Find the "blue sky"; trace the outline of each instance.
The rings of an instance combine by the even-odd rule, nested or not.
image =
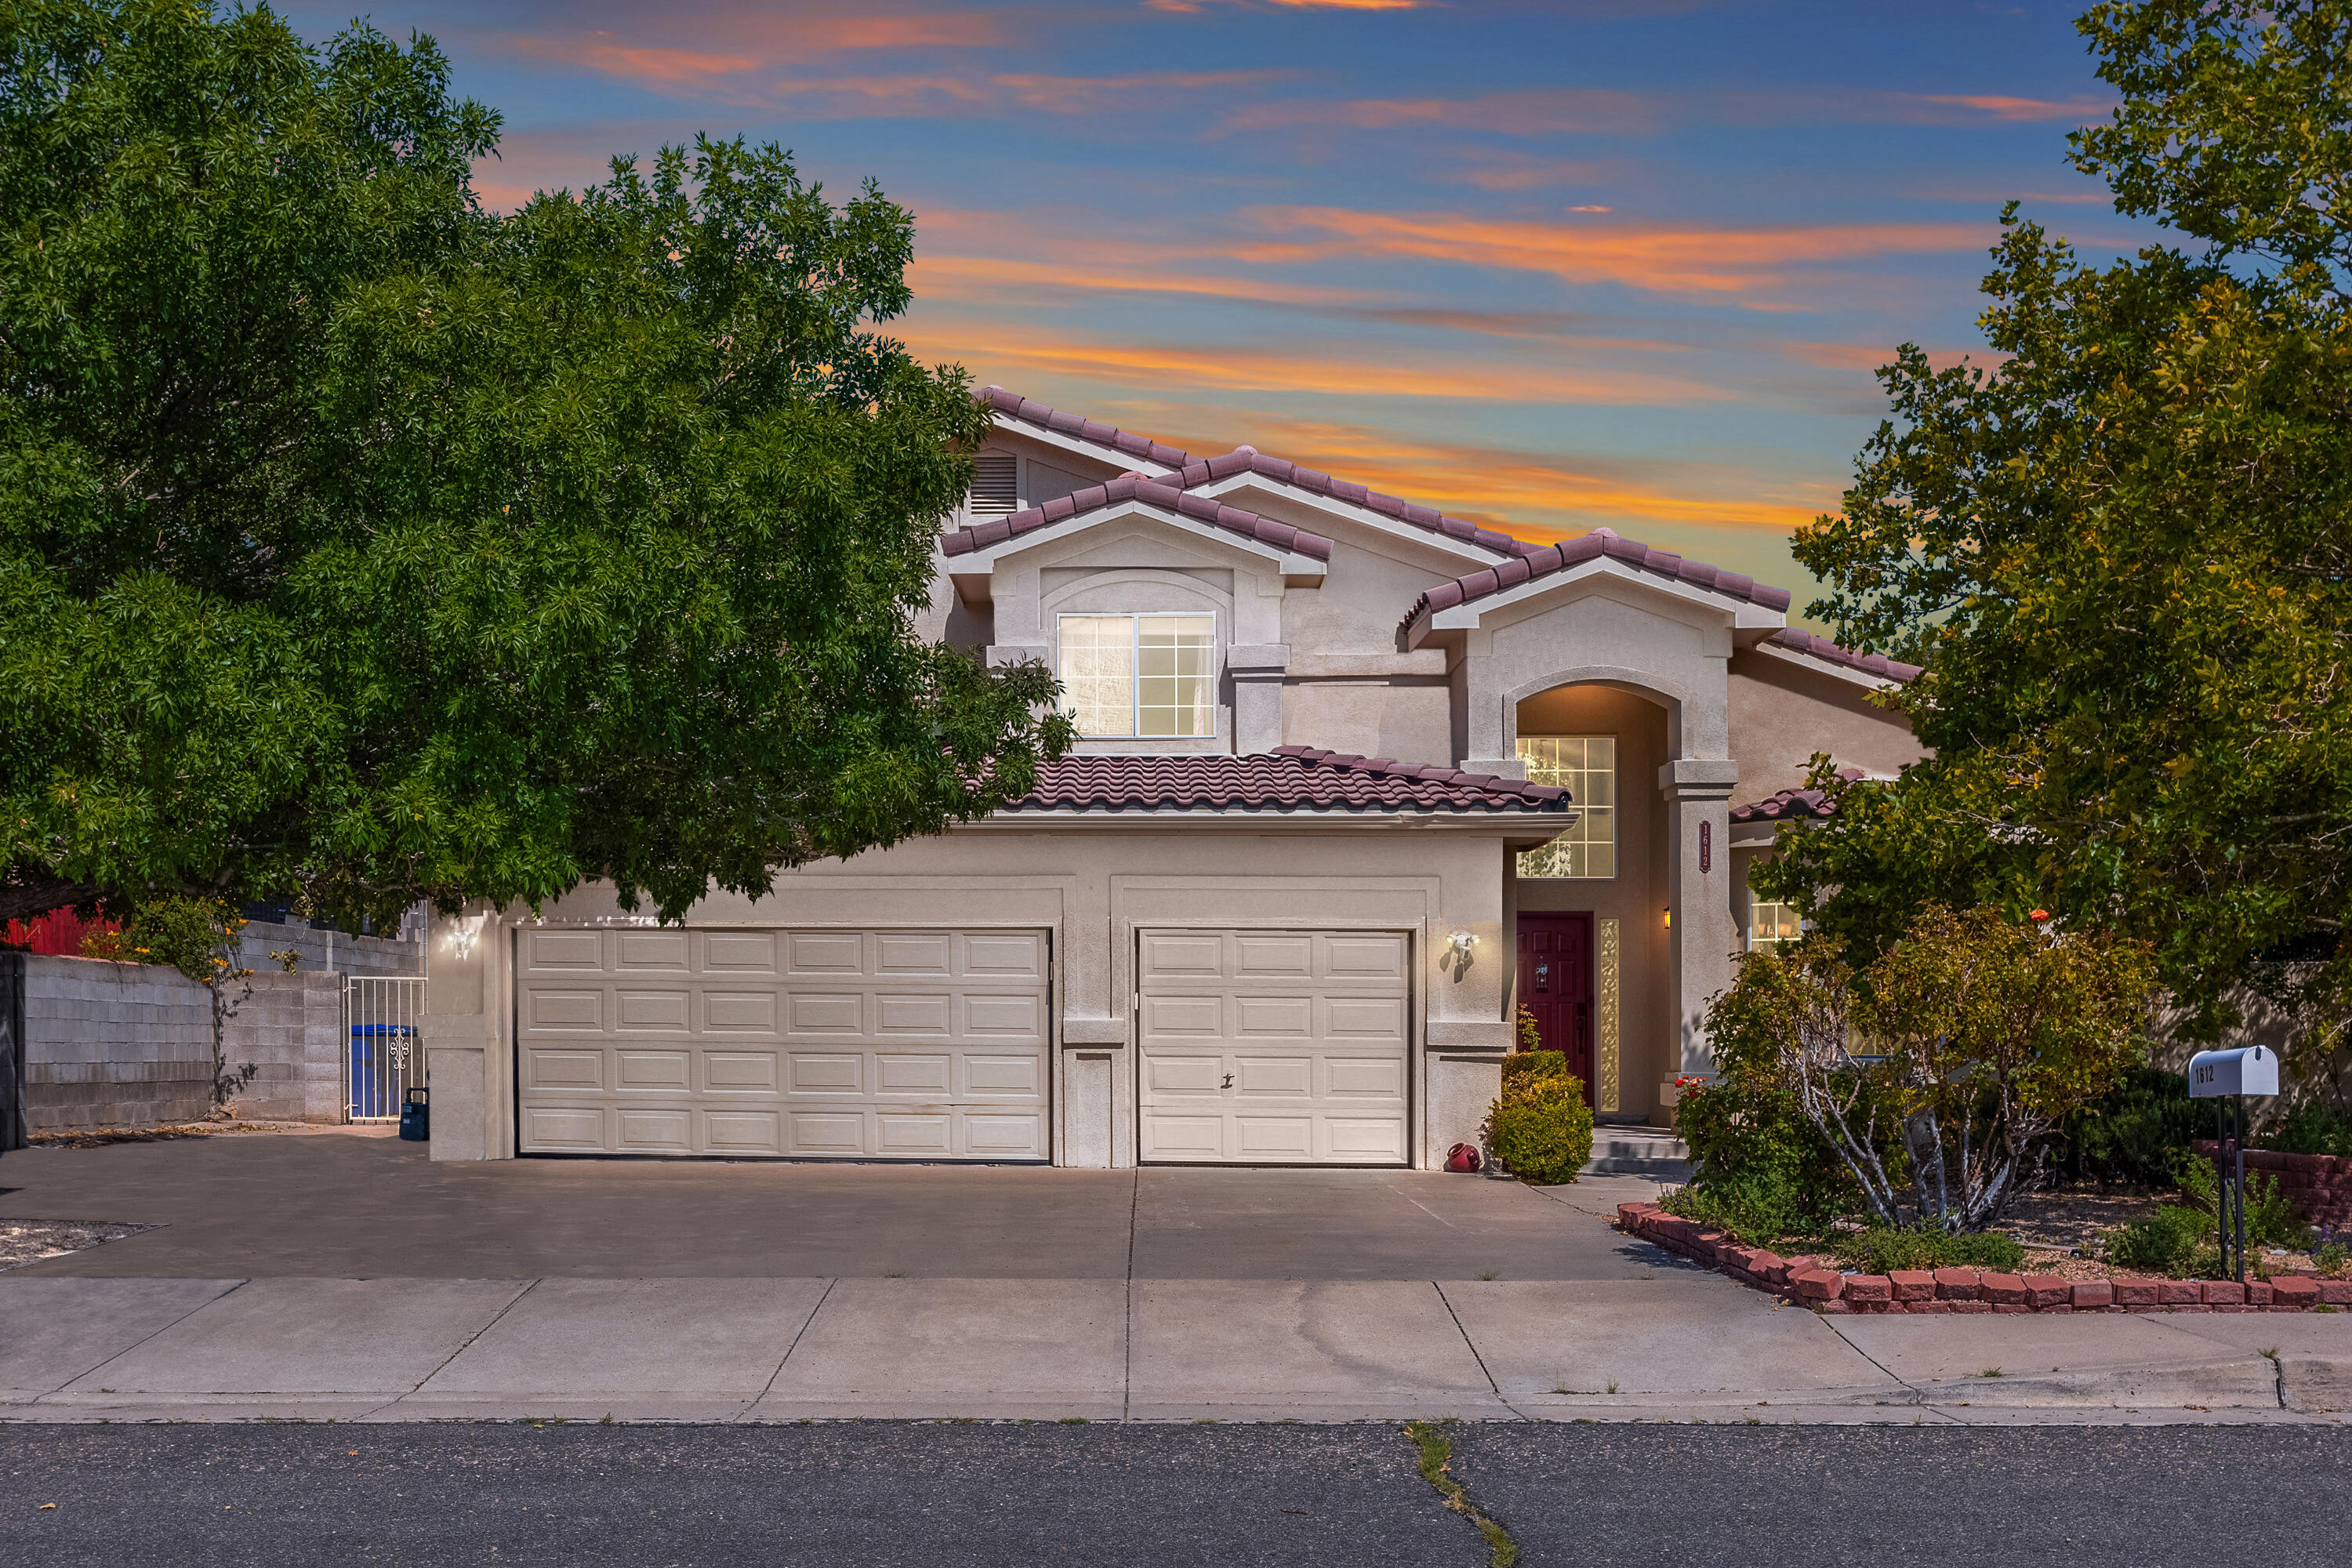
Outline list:
[[[917,306],[902,332],[920,353],[1041,400],[1206,453],[1244,443],[1541,540],[1603,526],[1808,593],[1785,547],[1790,529],[1835,501],[1885,403],[1869,373],[1907,340],[1947,360],[1976,349],[1977,287],[2005,199],[2098,258],[2147,241],[2065,158],[2065,132],[2111,106],[2064,5],[1706,0],[1114,0],[1080,4],[749,4],[417,0],[364,13],[387,33],[432,33],[454,60],[458,89],[505,113],[503,154],[477,172],[491,205],[600,179],[608,158],[709,133],[778,142],[839,194],[869,176],[918,216]],[[352,15],[347,5],[282,8],[320,39]]]

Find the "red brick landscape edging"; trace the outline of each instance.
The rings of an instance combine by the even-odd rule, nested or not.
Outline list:
[[[2291,1153],[2248,1149],[2244,1155],[2251,1185],[2257,1175],[2267,1174],[2276,1178],[2280,1194],[2289,1199],[2298,1218],[2307,1225],[2325,1225],[2334,1229],[2352,1226],[2352,1157]],[[2199,1155],[2210,1159],[2218,1147],[2212,1140],[2201,1140],[2192,1145]]]
[[[1844,1274],[1829,1259],[1808,1255],[1789,1258],[1745,1245],[1700,1223],[1670,1215],[1654,1204],[1625,1204],[1617,1208],[1620,1229],[1722,1271],[1739,1281],[1825,1313],[1997,1313],[2307,1311],[2320,1305],[2352,1309],[2352,1281],[2280,1276],[2268,1282],[2128,1279],[2084,1281],[1959,1268],[1874,1275]]]

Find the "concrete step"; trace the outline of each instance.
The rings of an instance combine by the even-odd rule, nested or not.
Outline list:
[[[1641,1175],[1665,1182],[1685,1182],[1690,1179],[1694,1169],[1687,1145],[1671,1130],[1633,1126],[1603,1126],[1595,1128],[1592,1157],[1583,1168],[1584,1173]]]

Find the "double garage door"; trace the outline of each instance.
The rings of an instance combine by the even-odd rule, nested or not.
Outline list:
[[[519,1145],[522,1152],[1009,1161],[1049,1159],[1049,942],[1045,931],[878,929],[860,931],[688,927],[681,929],[522,929],[517,956]],[[1409,1161],[1410,937],[1391,932],[1149,931],[1139,939],[1138,1152],[1145,1163],[1402,1165]]]
[[[1048,941],[1044,932],[899,930],[810,931],[691,927],[656,930],[521,930],[517,957],[518,1098],[521,1152],[614,1154],[1011,1160],[1047,1159]]]

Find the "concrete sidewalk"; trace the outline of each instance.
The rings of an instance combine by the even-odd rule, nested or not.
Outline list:
[[[1619,1280],[1139,1280],[875,1278],[579,1279],[69,1279],[0,1278],[0,1419],[16,1421],[563,1419],[756,1423],[846,1418],[1201,1421],[1395,1419],[1916,1422],[2335,1421],[2352,1406],[2352,1316],[1824,1319],[1709,1277]]]

